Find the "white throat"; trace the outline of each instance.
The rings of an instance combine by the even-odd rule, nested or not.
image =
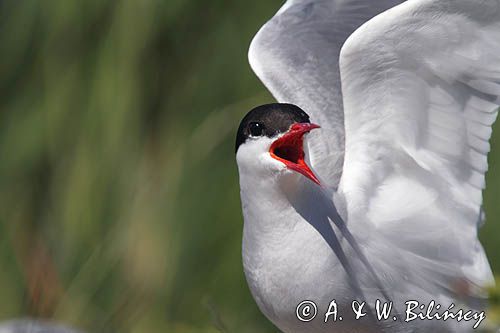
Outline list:
[[[341,248],[342,239],[331,239],[329,243],[321,234],[322,227],[329,235],[328,228],[332,228],[329,215],[335,212],[331,199],[325,191],[302,175],[292,172],[287,172],[265,177],[257,176],[240,167],[240,180],[242,207],[245,222],[243,234],[243,261],[246,278],[253,295],[262,311],[280,328],[292,319],[288,317],[294,314],[294,307],[302,300],[313,297],[319,300],[329,296],[322,288],[318,288],[317,280],[329,276],[336,276],[327,283],[345,287],[346,276],[341,268],[340,263],[332,253],[332,244]],[[328,285],[327,290],[335,290],[334,286]],[[318,225],[312,225],[309,221],[315,221]]]

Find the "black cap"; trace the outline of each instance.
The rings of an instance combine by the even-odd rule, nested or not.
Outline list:
[[[296,123],[310,123],[309,117],[302,109],[295,105],[289,104],[274,103],[260,106],[253,109],[243,118],[238,129],[236,138],[235,151],[236,152],[241,144],[242,144],[250,137],[261,136],[274,137],[289,130],[290,126]]]

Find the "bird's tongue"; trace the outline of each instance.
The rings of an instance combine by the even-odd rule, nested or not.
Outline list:
[[[303,137],[305,133],[307,133],[313,129],[321,127],[315,124],[305,123],[298,123],[291,126],[290,130],[281,137],[272,143],[270,150],[271,156],[277,160],[283,163],[290,169],[300,173],[320,186],[320,182],[309,167],[304,160],[305,155],[303,149]]]

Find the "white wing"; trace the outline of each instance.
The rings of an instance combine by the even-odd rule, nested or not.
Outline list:
[[[311,116],[312,120],[322,126],[323,131],[316,131],[312,136],[324,135],[318,140],[309,140],[314,146],[309,149],[317,151],[310,156],[317,159],[312,161],[313,167],[324,182],[336,188],[338,184],[342,170],[344,147],[344,124],[338,64],[338,60],[341,47],[350,34],[366,21],[385,10],[403,2],[402,0],[288,0],[276,15],[261,29],[252,42],[249,53],[249,58],[252,68],[278,101],[295,104],[301,107]]]
[[[341,53],[340,66],[345,113],[346,139],[345,163],[340,188],[345,196],[348,207],[348,223],[354,228],[372,227],[374,231],[384,235],[402,253],[401,257],[415,259],[414,270],[429,275],[429,281],[438,273],[469,282],[471,287],[482,286],[491,282],[491,272],[482,248],[477,238],[477,225],[480,215],[490,137],[500,101],[500,0],[410,0],[376,17],[358,29],[346,42]],[[445,287],[453,289],[451,279]]]

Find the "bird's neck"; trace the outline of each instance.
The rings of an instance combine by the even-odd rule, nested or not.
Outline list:
[[[288,306],[297,304],[310,296],[322,301],[325,296],[322,288],[318,288],[316,281],[320,281],[326,276],[335,276],[339,286],[344,285],[345,275],[332,251],[332,246],[339,246],[342,241],[341,235],[335,239],[329,238],[332,230],[330,216],[335,210],[332,199],[318,186],[300,175],[292,174],[273,179],[251,181],[240,176],[243,211],[245,221],[243,236],[243,261],[246,278],[253,295],[262,311],[268,315],[275,323],[280,314],[275,319],[271,313],[289,314],[294,312]],[[308,274],[302,274],[306,268]],[[276,300],[284,298],[280,301],[276,305]],[[302,288],[294,288],[298,284]]]
[[[275,178],[265,177],[253,179],[246,178],[244,173],[240,173],[242,208],[245,221],[243,243],[244,253],[251,253],[253,261],[265,252],[278,260],[281,254],[285,257],[291,255],[283,249],[290,249],[292,244],[311,244],[311,250],[315,245],[310,242],[316,243],[320,242],[324,243],[318,230],[321,226],[314,225],[314,223],[329,223],[329,219],[336,210],[333,204],[332,196],[319,186],[310,181],[301,175],[294,173],[282,175]]]
[[[294,205],[300,202],[302,198],[307,200],[307,188],[310,186],[309,181],[302,176],[297,174],[287,174],[276,177],[264,177],[256,179],[247,179],[244,175],[240,176],[242,208],[245,221],[245,230],[250,230],[262,237],[266,238],[274,234],[285,234],[296,228],[296,224],[300,222],[299,216]]]

